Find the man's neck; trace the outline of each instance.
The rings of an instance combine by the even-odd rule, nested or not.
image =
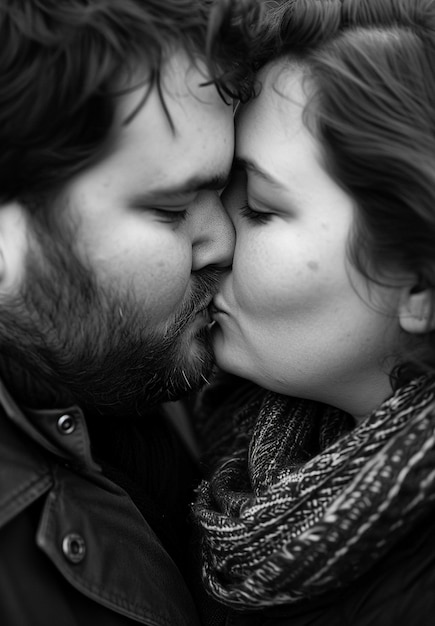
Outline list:
[[[60,407],[64,407],[80,403],[68,391],[60,386],[46,380],[36,372],[30,371],[16,361],[0,355],[0,376],[9,392],[18,404],[29,408],[38,410],[45,409],[55,409]]]

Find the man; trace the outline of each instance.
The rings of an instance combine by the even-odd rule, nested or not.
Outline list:
[[[210,3],[194,0],[4,0],[0,7],[0,380],[0,622],[5,626],[118,625],[132,623],[193,626],[198,621],[188,588],[185,523],[189,493],[194,483],[196,466],[159,406],[199,387],[211,368],[207,309],[221,275],[232,261],[233,231],[218,195],[228,176],[233,155],[233,129],[231,96],[247,70],[244,33],[219,29],[218,5],[209,17]],[[205,49],[214,53],[212,64]]]

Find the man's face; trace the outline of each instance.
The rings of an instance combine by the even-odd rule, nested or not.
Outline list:
[[[31,248],[27,261],[27,272],[20,311],[21,319],[34,328],[42,338],[53,370],[47,379],[60,375],[60,382],[75,389],[75,397],[85,394],[83,402],[103,407],[110,405],[152,403],[174,397],[197,386],[210,369],[212,361],[208,338],[208,315],[205,310],[216,288],[219,273],[231,263],[234,241],[232,225],[221,204],[218,192],[228,176],[233,156],[233,132],[232,107],[224,103],[213,86],[199,87],[207,78],[179,53],[163,69],[163,92],[167,109],[173,124],[172,129],[156,89],[152,90],[143,106],[138,108],[144,90],[134,90],[119,98],[119,109],[113,141],[99,162],[75,177],[56,198],[54,208],[61,233],[56,246],[44,229],[30,229]]]

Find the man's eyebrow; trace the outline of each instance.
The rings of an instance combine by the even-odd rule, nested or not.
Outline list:
[[[191,178],[181,184],[172,186],[157,187],[145,193],[151,197],[160,196],[179,196],[203,190],[218,190],[222,189],[227,185],[229,178],[229,174],[217,174],[213,176],[205,178],[197,176]]]
[[[237,170],[237,169],[246,171],[251,172],[264,180],[273,186],[282,188],[282,183],[270,173],[265,170],[258,165],[255,161],[236,157],[233,163],[233,169]]]

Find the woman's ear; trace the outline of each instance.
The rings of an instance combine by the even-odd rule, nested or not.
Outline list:
[[[27,222],[24,209],[19,203],[13,202],[0,204],[0,296],[9,294],[19,285],[24,274],[24,266],[28,247],[27,230]]]
[[[399,308],[399,317],[401,329],[406,332],[414,334],[421,334],[429,332],[435,329],[435,290],[432,288],[421,288],[417,285],[409,288],[404,288]]]

